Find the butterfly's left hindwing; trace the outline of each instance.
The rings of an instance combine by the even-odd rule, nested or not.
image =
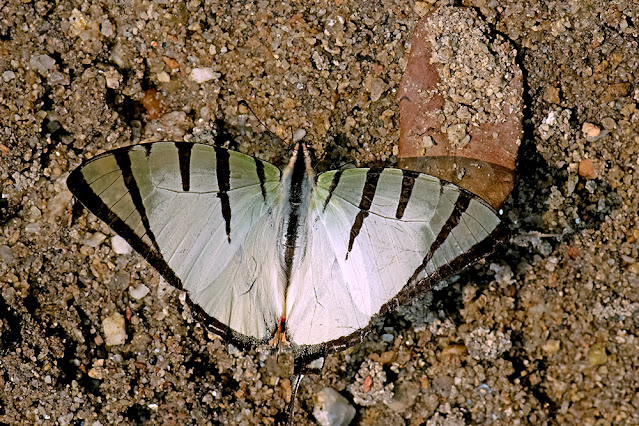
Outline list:
[[[272,288],[274,284],[277,231],[274,205],[280,183],[280,171],[275,166],[236,152],[200,144],[158,142],[113,150],[88,161],[72,173],[68,180],[68,187],[84,205],[130,243],[140,253],[172,284],[188,290],[191,300],[207,314],[236,333],[254,341],[267,341],[277,323],[283,299],[283,288]]]
[[[494,247],[500,221],[495,211],[482,200],[452,184],[428,175],[396,169],[352,169],[343,171],[331,171],[318,176],[314,199],[308,252],[313,254],[293,279],[287,301],[290,340],[302,345],[315,345],[329,342],[329,346],[339,347],[356,338],[361,329],[366,327],[374,316],[384,312],[413,295],[427,290],[439,281],[491,252]]]

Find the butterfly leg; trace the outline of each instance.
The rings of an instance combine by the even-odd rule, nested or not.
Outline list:
[[[269,341],[269,345],[280,350],[282,344],[288,347],[291,344],[287,340],[285,335],[286,321],[286,317],[281,317],[278,326],[277,330],[273,338]]]

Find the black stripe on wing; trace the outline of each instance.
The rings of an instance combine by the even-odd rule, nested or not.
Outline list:
[[[218,191],[217,196],[220,200],[221,206],[221,211],[225,224],[227,237],[229,244],[231,241],[231,209],[228,191],[230,191],[230,155],[228,150],[219,147],[215,147],[216,159],[217,164],[216,168],[218,187]]]
[[[329,203],[331,199],[333,194],[337,187],[340,181],[343,172],[344,171],[340,170],[335,172],[328,191],[328,195],[324,202],[323,207],[323,211],[325,211],[327,206]]]
[[[132,169],[131,160],[129,154],[130,150],[116,150],[113,154],[117,164],[120,169],[125,185],[136,209],[139,214],[147,236],[151,241],[155,250],[160,254],[160,250],[154,235],[151,229],[150,224],[138,185],[133,174]],[[87,188],[92,190],[87,182]]]
[[[409,282],[414,281],[425,268],[432,258],[437,249],[449,238],[450,234],[457,225],[459,224],[463,214],[468,208],[473,197],[469,192],[460,192],[452,212],[448,219],[433,242],[422,262],[422,263],[415,271],[409,280]]]
[[[403,177],[402,180],[402,187],[398,204],[396,212],[396,219],[402,219],[409,201],[410,200],[415,182],[419,175],[419,173],[414,171],[406,170],[402,170]]]
[[[370,168],[366,174],[366,178],[362,192],[362,196],[359,205],[359,211],[354,221],[350,231],[348,247],[346,255],[346,259],[348,259],[348,255],[352,249],[354,242],[362,228],[364,221],[369,214],[369,211],[373,201],[376,191],[378,182],[383,169],[381,168]]]
[[[267,196],[265,187],[265,183],[266,179],[265,174],[264,165],[262,161],[256,158],[254,158],[255,161],[256,173],[259,181],[260,187],[264,202],[266,202]]]
[[[190,191],[191,155],[193,144],[175,144],[178,151],[179,166],[181,179],[182,183],[182,189],[186,192]]]

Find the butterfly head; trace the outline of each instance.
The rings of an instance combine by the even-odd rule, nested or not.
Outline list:
[[[312,151],[306,143],[302,140],[296,142],[293,148],[288,165],[287,169],[292,170],[296,169],[301,170],[305,169],[308,176],[314,176],[314,172],[312,166],[314,157]]]

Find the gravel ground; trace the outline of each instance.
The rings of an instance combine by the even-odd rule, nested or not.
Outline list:
[[[7,1],[0,3],[0,270],[0,424],[274,424],[290,395],[291,356],[263,352],[239,353],[195,323],[177,291],[165,285],[139,256],[127,252],[104,224],[74,204],[64,182],[68,174],[79,162],[104,150],[149,140],[233,141],[237,149],[280,165],[286,157],[286,141],[301,129],[323,159],[321,166],[395,164],[399,128],[397,92],[408,53],[411,30],[432,2],[349,2],[345,0],[285,3],[267,0],[233,5],[212,1]],[[475,7],[492,28],[515,45],[525,80],[524,137],[518,161],[516,186],[504,210],[512,238],[485,262],[462,273],[451,286],[435,291],[425,302],[386,319],[359,345],[328,357],[323,374],[303,380],[295,422],[313,425],[314,396],[327,385],[342,394],[356,409],[355,424],[413,425],[504,424],[638,424],[639,206],[639,4],[635,1],[467,0],[462,5]],[[103,327],[125,319],[125,342],[114,346]],[[238,106],[244,98],[269,131]]]

